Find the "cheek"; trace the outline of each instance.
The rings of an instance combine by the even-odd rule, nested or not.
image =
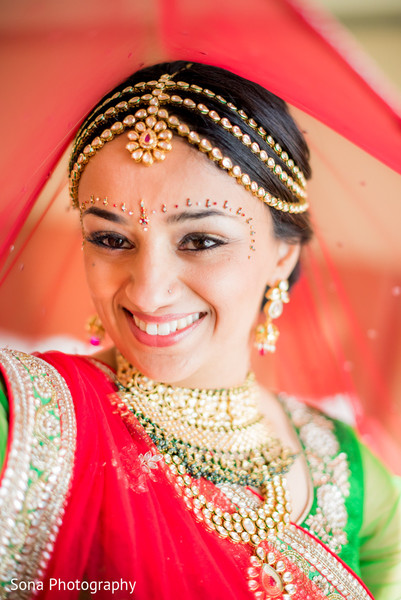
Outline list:
[[[106,261],[94,256],[90,251],[85,252],[84,261],[87,281],[92,298],[96,299],[106,299],[111,297],[119,288],[123,279],[123,274],[116,264]]]
[[[225,260],[211,264],[205,269],[197,273],[195,290],[197,294],[203,297],[215,312],[218,321],[235,321],[242,319],[253,321],[259,309],[265,286],[265,279],[262,268],[255,260],[242,259],[241,261],[227,256]]]

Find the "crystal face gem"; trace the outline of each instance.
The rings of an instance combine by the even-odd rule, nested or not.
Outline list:
[[[140,224],[144,229],[146,231],[149,224],[149,220],[147,216],[147,212],[143,200],[141,200],[140,203],[140,215],[139,222]]]
[[[262,565],[261,582],[265,591],[268,595],[268,597],[275,598],[279,597],[283,593],[284,587],[282,581],[280,577],[273,567],[267,564]]]
[[[245,530],[250,534],[254,534],[256,531],[256,527],[253,521],[249,518],[245,518],[242,522],[242,524]]]
[[[269,315],[273,318],[277,318],[282,314],[283,310],[283,304],[281,300],[277,300],[272,302],[269,308]]]

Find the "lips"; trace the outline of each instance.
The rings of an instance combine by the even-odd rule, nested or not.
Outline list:
[[[140,313],[131,313],[125,309],[129,325],[136,339],[141,343],[147,346],[160,347],[166,347],[177,343],[189,334],[200,325],[207,313],[198,312],[189,314],[174,314],[161,316],[157,317]]]
[[[200,316],[200,313],[194,313],[178,319],[173,319],[170,321],[164,321],[160,323],[155,322],[143,321],[133,314],[134,321],[137,327],[142,331],[152,336],[167,336],[177,331],[183,330],[193,323],[199,320]]]

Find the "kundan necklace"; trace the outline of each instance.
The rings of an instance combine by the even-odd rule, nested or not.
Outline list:
[[[279,439],[273,436],[270,427],[258,407],[259,390],[253,374],[249,375],[242,386],[219,390],[180,388],[155,382],[143,375],[118,352],[117,357],[117,377],[120,389],[119,395],[127,407],[132,411],[160,452],[174,460],[179,459],[186,471],[195,478],[203,477],[216,484],[227,483],[259,487],[274,476],[286,473],[294,460],[294,454],[288,449],[283,447]]]
[[[166,473],[188,509],[208,529],[236,544],[249,544],[254,550],[247,573],[249,589],[259,598],[279,598],[289,600],[297,590],[292,573],[270,544],[290,523],[291,504],[284,475],[294,460],[294,455],[275,438],[257,405],[258,389],[254,376],[250,374],[243,386],[217,390],[178,388],[153,381],[143,375],[117,353],[118,406],[133,413],[162,455],[166,466]],[[217,485],[234,507],[234,511],[224,510],[205,497],[196,481],[202,476]],[[239,485],[255,485],[260,488],[263,498],[262,503],[238,502],[241,495]]]
[[[224,390],[206,390],[177,388],[149,380],[130,365],[123,357],[118,356],[118,392],[111,400],[122,418],[133,415],[153,441],[159,453],[158,459],[167,478],[185,506],[203,527],[232,543],[246,545],[252,549],[244,575],[255,600],[291,600],[295,598],[351,598],[369,598],[366,592],[324,547],[302,529],[290,523],[291,506],[284,476],[294,458],[290,451],[271,435],[270,429],[257,407],[258,389],[252,374],[242,386]],[[261,497],[252,498],[252,492],[243,487],[245,482],[258,480]],[[215,489],[200,477],[208,479],[220,489],[221,496],[216,498]],[[153,456],[154,448],[147,453]]]

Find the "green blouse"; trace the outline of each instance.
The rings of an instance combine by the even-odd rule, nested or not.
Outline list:
[[[332,514],[329,544],[338,544],[338,548],[330,547],[358,574],[377,600],[401,600],[401,479],[392,476],[382,464],[356,436],[352,429],[340,422],[330,420],[333,424],[334,431],[342,452],[346,452],[352,473],[336,473],[337,480],[351,487],[345,506],[348,517],[344,537],[334,535],[336,519],[340,526],[337,530],[341,532],[341,514]],[[325,505],[324,485],[317,486],[314,480],[315,488],[314,501],[302,524],[325,542],[328,529],[323,526]],[[4,382],[0,379],[0,469],[3,464],[7,446],[8,426],[8,404]],[[303,430],[294,420],[290,410],[290,414],[310,465],[315,459],[307,455],[313,445],[305,442],[311,430],[307,422]],[[335,470],[341,468],[339,463],[336,459],[322,467]],[[318,444],[330,443],[330,438],[325,437],[323,429],[318,436]],[[311,472],[312,480],[317,471]],[[323,455],[322,448],[316,453]]]
[[[8,434],[8,402],[5,391],[5,385],[0,374],[0,469],[3,464],[6,451],[7,442]]]

